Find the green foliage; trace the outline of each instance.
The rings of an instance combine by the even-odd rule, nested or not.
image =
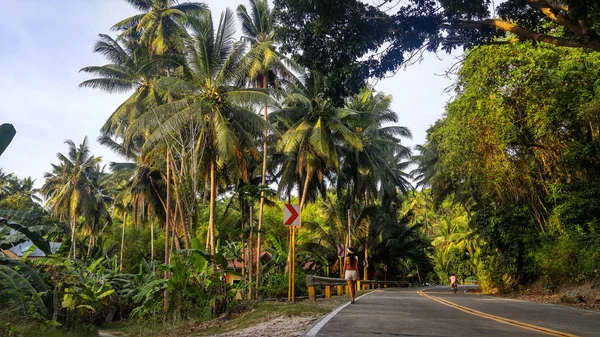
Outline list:
[[[41,233],[44,229],[48,229],[48,227],[44,228],[43,226],[33,226],[29,227],[7,219],[0,216],[0,249],[8,249],[15,245],[29,240],[47,255],[51,254],[50,246],[48,242],[42,237]],[[17,233],[13,235],[9,235],[11,229],[15,230]],[[49,228],[53,230],[53,227]]]
[[[357,0],[275,0],[279,24],[278,33],[284,46],[284,51],[293,55],[300,65],[330,75],[324,90],[325,95],[334,99],[341,105],[341,98],[362,88],[367,79],[372,77],[381,78],[405,65],[419,61],[422,52],[444,50],[449,52],[458,47],[471,47],[499,39],[530,40],[562,46],[585,48],[600,52],[600,7],[596,0],[574,0],[558,2],[516,1],[505,1],[494,4],[486,0],[447,0],[443,1],[423,0],[368,2]]]
[[[535,251],[533,257],[539,269],[539,276],[546,281],[548,287],[553,289],[557,287],[565,280],[583,281],[593,279],[600,276],[600,255],[597,248],[600,242],[592,240],[587,236],[581,236],[574,234],[569,235],[555,236],[545,236],[539,249]]]
[[[37,289],[29,282],[34,282],[37,280],[28,280],[24,274],[20,273],[22,265],[13,265],[12,268],[2,263],[0,266],[0,291],[6,294],[7,300],[5,303],[10,307],[14,305],[18,309],[18,313],[23,316],[29,315],[38,316],[42,318],[49,318],[49,313]],[[36,284],[41,285],[37,281]],[[45,286],[42,281],[43,286]]]
[[[170,264],[161,265],[160,269],[168,273],[169,278],[160,278],[153,272],[155,279],[149,278],[144,274],[149,272],[148,268],[141,270],[136,280],[137,288],[131,292],[132,299],[137,306],[132,312],[132,316],[139,317],[160,316],[164,313],[162,307],[165,291],[168,295],[170,305],[167,309],[167,313],[177,320],[187,318],[191,315],[205,319],[210,319],[213,314],[217,315],[227,310],[233,301],[234,293],[221,281],[224,276],[222,271],[215,271],[208,267],[208,261],[226,263],[222,255],[213,257],[202,251],[195,249],[185,252],[181,255],[174,255]]]
[[[9,311],[0,311],[2,317],[0,320],[0,336],[7,337],[36,337],[40,336],[51,337],[87,337],[97,335],[96,329],[88,327],[80,327],[73,329],[69,329],[59,326],[54,322],[50,321],[43,322],[38,319],[27,317],[16,317],[11,315]]]
[[[481,47],[470,51],[459,73],[455,99],[447,105],[446,115],[430,129],[418,172],[423,184],[430,184],[437,204],[448,196],[470,213],[469,226],[482,241],[477,273],[483,288],[511,289],[541,277],[554,287],[566,280],[586,280],[597,276],[596,258],[593,252],[598,250],[599,189],[596,180],[600,168],[598,103],[599,99],[600,55],[596,53],[523,43],[514,45]]]

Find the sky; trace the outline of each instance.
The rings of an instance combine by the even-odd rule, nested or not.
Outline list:
[[[138,12],[123,0],[21,0],[3,2],[3,8],[0,15],[0,123],[12,123],[18,132],[12,142],[0,158],[0,167],[4,172],[15,173],[19,178],[30,177],[36,180],[36,187],[42,186],[44,173],[51,171],[51,163],[59,163],[55,155],[59,152],[66,153],[68,147],[63,141],[70,139],[79,145],[87,135],[92,154],[103,157],[104,164],[122,159],[96,142],[100,127],[120,103],[124,101],[128,94],[111,94],[95,89],[77,87],[90,76],[79,71],[82,67],[107,63],[102,56],[91,52],[99,34],[115,35],[109,28],[115,23]],[[453,56],[441,53],[437,55],[426,54],[423,61],[398,72],[395,76],[378,82],[375,88],[393,96],[392,108],[399,116],[399,125],[408,127],[413,132],[413,139],[403,141],[404,145],[412,147],[425,142],[427,129],[443,114],[445,105],[451,97],[445,91],[454,81],[441,75],[455,62]],[[240,4],[248,5],[247,0],[205,0],[215,18],[228,7],[233,10]]]

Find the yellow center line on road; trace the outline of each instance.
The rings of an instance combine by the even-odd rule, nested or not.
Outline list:
[[[472,315],[488,319],[505,324],[536,332],[542,333],[547,335],[565,337],[580,337],[576,335],[554,330],[519,321],[489,314],[482,312],[445,300],[444,299],[426,294],[421,290],[416,293],[425,297],[442,304]]]

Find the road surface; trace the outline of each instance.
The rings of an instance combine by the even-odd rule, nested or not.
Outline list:
[[[305,335],[312,337],[393,336],[512,336],[559,336],[568,337],[581,336],[600,337],[600,313],[551,304],[543,304],[470,294],[464,291],[470,287],[459,287],[458,294],[453,294],[448,287],[412,288],[391,288],[373,291],[358,299],[355,304],[347,304],[315,324]]]

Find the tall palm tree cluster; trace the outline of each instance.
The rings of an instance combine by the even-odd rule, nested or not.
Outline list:
[[[250,256],[245,256],[247,277],[260,279],[260,265],[255,253],[262,251],[264,208],[273,194],[270,187],[277,186],[277,197],[290,199],[297,196],[301,207],[334,190],[343,209],[358,203],[365,206],[380,204],[390,208],[410,186],[405,172],[411,151],[400,143],[401,137],[411,137],[409,129],[393,125],[399,118],[390,108],[391,97],[368,88],[345,100],[344,106],[335,106],[335,100],[324,95],[325,75],[298,66],[279,52],[273,11],[266,0],[250,0],[250,6],[238,5],[237,16],[243,35],[236,38],[236,15],[228,9],[215,21],[206,4],[169,0],[125,0],[141,12],[112,26],[117,36],[100,35],[93,50],[107,58],[108,64],[80,69],[94,77],[81,83],[81,87],[100,89],[110,93],[125,92],[132,93],[108,118],[102,127],[99,141],[125,158],[126,162],[110,164],[111,173],[105,176],[99,165],[100,158],[89,156],[86,140],[79,148],[69,141],[69,156],[59,155],[60,164],[54,165],[42,190],[56,216],[71,223],[72,255],[76,254],[77,230],[83,230],[93,238],[105,226],[109,213],[125,222],[148,224],[164,238],[164,261],[168,262],[174,249],[190,249],[198,238],[212,255],[218,250],[220,231],[216,206],[220,198],[236,198],[241,216],[241,241]],[[257,205],[259,210],[255,227],[254,210]],[[208,222],[200,221],[207,213]]]

